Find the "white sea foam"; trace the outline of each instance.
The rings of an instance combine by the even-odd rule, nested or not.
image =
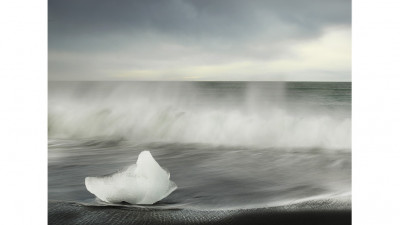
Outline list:
[[[193,110],[189,108],[175,108],[161,104],[155,105],[149,102],[136,102],[122,108],[110,106],[105,107],[72,105],[68,108],[50,109],[49,114],[49,137],[54,138],[83,138],[108,137],[125,138],[129,140],[144,142],[157,142],[204,143],[234,145],[247,145],[283,147],[314,147],[337,148],[351,148],[351,119],[336,117],[328,115],[309,115],[299,116],[285,110],[272,106],[266,110],[254,112],[245,112],[223,109]]]
[[[144,151],[139,154],[137,162],[125,170],[108,176],[100,177],[85,177],[85,183],[87,190],[103,201],[113,203],[126,202],[132,204],[152,204],[166,197],[177,188],[176,184],[170,180],[170,174],[157,163],[149,151]]]
[[[51,91],[49,102],[49,137],[65,139],[115,137],[140,142],[165,142],[188,143],[201,143],[223,145],[245,145],[267,147],[286,147],[309,148],[317,147],[337,149],[351,149],[351,111],[340,111],[340,107],[334,105],[330,107],[318,107],[318,104],[331,104],[328,100],[317,95],[306,98],[315,105],[308,105],[305,100],[290,102],[285,100],[284,88],[276,88],[271,91],[254,87],[249,84],[247,88],[234,91],[227,89],[200,89],[195,85],[164,84],[167,87],[159,87],[155,84],[140,84],[123,86],[115,84],[109,85],[92,84],[87,86],[70,84],[65,87],[55,86]],[[334,104],[340,104],[332,100]]]

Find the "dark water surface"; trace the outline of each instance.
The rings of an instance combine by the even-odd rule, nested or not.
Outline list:
[[[165,208],[171,207],[205,209],[231,209],[265,207],[287,204],[308,199],[332,197],[350,196],[351,190],[351,83],[282,82],[125,82],[49,82],[49,199],[74,201],[102,205],[85,189],[84,178],[88,176],[96,176],[113,173],[136,162],[138,154],[144,150],[149,150],[160,165],[170,171],[172,180],[178,185],[178,189],[155,206]]]

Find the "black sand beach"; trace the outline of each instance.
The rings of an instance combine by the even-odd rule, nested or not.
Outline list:
[[[318,201],[310,201],[282,207],[250,209],[203,211],[184,209],[164,209],[142,208],[119,206],[90,206],[72,202],[56,201],[49,201],[48,224],[139,224],[143,225],[148,224],[244,224],[273,224],[277,225],[306,224],[311,225],[315,224],[332,225],[342,225],[351,224],[351,206],[349,202],[343,202],[331,200]]]

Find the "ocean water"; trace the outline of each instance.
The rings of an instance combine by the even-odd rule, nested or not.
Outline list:
[[[149,150],[160,165],[168,169],[178,189],[152,207],[210,209],[235,209],[277,206],[310,199],[351,196],[351,83],[321,82],[49,82],[48,131],[48,197],[52,200],[62,200],[102,205],[85,187],[84,177],[111,174],[136,162],[138,154],[144,150]]]

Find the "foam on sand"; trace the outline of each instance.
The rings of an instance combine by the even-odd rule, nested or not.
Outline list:
[[[115,203],[126,202],[132,204],[152,204],[166,197],[177,188],[176,184],[170,180],[170,174],[157,163],[149,151],[142,151],[138,157],[137,163],[130,166],[130,167],[123,171],[118,172],[109,176],[97,177],[85,177],[85,183],[87,190],[103,201],[111,203]]]

